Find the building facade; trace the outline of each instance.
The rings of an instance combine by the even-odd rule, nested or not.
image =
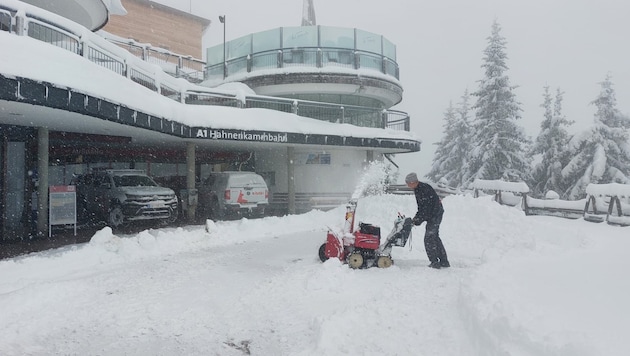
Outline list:
[[[196,85],[172,74],[187,70],[180,59],[171,72],[172,62],[160,62],[158,57],[144,57],[120,46],[121,35],[108,39],[106,35],[92,33],[66,13],[52,13],[46,9],[15,0],[1,0],[0,5],[0,47],[9,48],[0,69],[0,159],[3,168],[0,180],[0,239],[23,239],[49,233],[49,191],[51,186],[69,185],[73,175],[97,168],[142,168],[163,184],[177,190],[194,191],[196,182],[211,171],[230,169],[252,170],[260,173],[267,179],[270,189],[288,213],[300,210],[300,197],[325,196],[348,196],[363,164],[384,154],[412,152],[420,150],[420,141],[408,132],[408,117],[382,108],[363,107],[373,120],[346,121],[361,115],[351,113],[360,107],[282,97],[263,96],[253,92]],[[98,30],[104,26],[95,22],[89,30]],[[140,5],[153,3],[148,1],[128,1]],[[42,66],[41,57],[46,55],[46,62]],[[194,215],[194,205],[187,212]]]
[[[125,16],[116,15],[112,16],[102,30],[124,39],[130,39],[140,43],[150,44],[152,47],[159,48],[181,55],[202,59],[202,38],[205,31],[210,24],[210,20],[148,0],[120,0],[127,12]]]

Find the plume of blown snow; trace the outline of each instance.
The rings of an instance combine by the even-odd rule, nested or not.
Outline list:
[[[366,166],[352,195],[352,199],[358,199],[363,197],[383,194],[389,184],[393,179],[394,172],[392,172],[391,166],[381,161],[372,161]]]

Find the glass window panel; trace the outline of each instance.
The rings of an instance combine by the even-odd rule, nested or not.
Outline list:
[[[150,167],[151,171],[151,175],[152,177],[156,177],[173,176],[177,175],[177,164],[167,163],[158,163],[152,162]]]
[[[253,34],[253,52],[255,53],[267,51],[276,50],[280,48],[280,30],[278,27],[277,29],[269,30]]]
[[[315,47],[317,46],[317,26],[306,26],[302,27],[283,27],[283,42],[282,47],[285,48]]]
[[[354,49],[354,29],[350,28],[329,27],[325,26],[320,26],[320,47],[330,47],[350,49]]]
[[[371,52],[381,54],[381,36],[365,31],[361,30],[357,30],[357,49],[359,50]]]
[[[147,172],[149,167],[148,168],[148,163],[144,162],[135,162],[134,165],[134,169],[138,169],[146,171],[145,172],[145,173]]]
[[[383,55],[395,61],[396,61],[396,48],[395,44],[394,44],[385,38],[383,38]]]
[[[0,10],[0,30],[4,31],[8,31],[11,32],[12,30],[11,22],[11,18],[10,14],[2,12],[1,11],[3,10]]]
[[[375,69],[381,71],[382,69],[382,59],[380,56],[364,54],[360,54],[360,68],[364,69],[365,68]]]
[[[223,44],[219,44],[221,45],[214,46],[207,49],[207,53],[206,57],[207,63],[209,66],[223,63],[224,54],[223,51]]]
[[[251,35],[247,35],[231,41],[227,45],[227,60],[236,58],[245,57],[250,54],[251,46]]]

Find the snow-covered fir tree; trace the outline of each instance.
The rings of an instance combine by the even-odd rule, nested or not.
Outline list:
[[[530,168],[530,159],[526,156],[530,143],[522,127],[518,126],[516,122],[520,117],[520,104],[516,99],[513,91],[516,87],[511,85],[507,73],[508,67],[506,63],[506,40],[500,33],[501,28],[496,19],[492,26],[492,32],[488,39],[488,45],[484,51],[484,55],[482,67],[485,71],[485,76],[480,82],[479,89],[472,94],[477,97],[477,101],[473,108],[476,112],[473,128],[472,148],[470,153],[469,162],[464,178],[467,184],[471,183],[476,179],[502,179],[510,181],[527,180]]]
[[[562,108],[563,92],[558,88],[556,92],[555,103],[552,99],[548,86],[544,87],[543,100],[541,106],[544,110],[544,119],[541,123],[541,130],[535,141],[531,151],[532,155],[541,155],[540,162],[534,165],[531,180],[529,185],[532,189],[532,194],[538,196],[544,196],[550,189],[560,194],[566,191],[566,185],[562,177],[562,169],[569,161],[571,157],[571,152],[567,149],[570,138],[566,128],[574,122],[566,119],[562,112]]]
[[[584,197],[586,186],[590,183],[609,183],[613,182],[630,184],[630,144],[629,140],[630,118],[621,114],[617,108],[614,88],[609,74],[601,84],[600,94],[592,103],[596,108],[593,125],[582,133],[572,138],[570,142],[573,158],[562,171],[563,175],[571,184],[564,193],[570,199],[578,199]]]
[[[449,186],[458,188],[462,186],[464,169],[467,164],[467,156],[470,150],[470,138],[471,134],[469,112],[469,94],[467,89],[456,109],[450,104],[445,113],[443,126],[444,132],[442,140],[436,143],[437,146],[431,170],[426,176],[434,182],[445,181]]]

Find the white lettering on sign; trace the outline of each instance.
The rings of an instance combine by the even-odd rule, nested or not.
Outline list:
[[[196,137],[199,138],[206,138],[208,137],[207,130],[205,129],[198,129]]]
[[[209,132],[206,130],[199,129],[196,137],[206,137],[211,139],[220,140],[232,140],[251,141],[274,142],[284,143],[288,142],[288,133],[280,133],[275,134],[271,133],[252,133],[245,131],[232,132],[223,130],[212,130]]]

